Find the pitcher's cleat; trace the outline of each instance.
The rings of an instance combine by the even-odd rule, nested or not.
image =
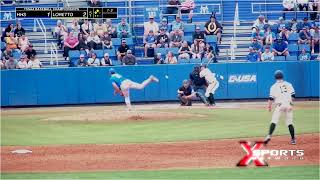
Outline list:
[[[271,136],[269,135],[268,134],[264,140],[264,143],[265,145],[268,144],[271,139]]]
[[[289,142],[293,145],[296,145],[296,139],[291,139],[291,142]]]
[[[150,79],[155,82],[159,82],[159,79],[152,75],[151,74]]]

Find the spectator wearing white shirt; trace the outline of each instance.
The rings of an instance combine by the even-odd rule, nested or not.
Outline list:
[[[28,68],[33,69],[41,68],[42,67],[42,63],[34,56],[32,55],[30,58],[29,62],[28,63]]]
[[[266,52],[262,53],[261,57],[261,61],[273,61],[274,59],[274,55],[271,51],[270,53],[270,48],[268,45],[266,48],[265,46],[265,51]]]
[[[159,30],[159,26],[157,22],[154,21],[154,17],[155,16],[151,15],[149,17],[149,22],[145,22],[144,25],[144,34],[145,36],[149,34],[148,33],[150,32],[151,29],[155,34],[156,35],[157,35]]]
[[[104,56],[105,57],[101,59],[101,66],[112,66],[113,64],[112,65],[112,60],[110,58],[108,53],[105,53]]]
[[[91,22],[86,19],[85,19],[83,24],[81,26],[81,32],[83,32],[84,36],[88,37],[90,34],[90,33],[92,30],[93,29],[92,26]]]
[[[318,46],[318,50],[320,48],[319,45],[320,38],[319,31],[319,27],[317,26],[315,26],[313,31],[311,33],[311,47],[312,53],[315,53],[315,47]]]
[[[90,50],[95,49],[93,50],[100,49],[102,48],[102,44],[100,39],[98,35],[96,35],[96,34],[93,30],[91,33],[90,31],[90,35],[91,36],[87,37],[87,44]]]
[[[28,64],[27,60],[28,60],[26,55],[23,55],[20,59],[20,60],[17,65],[17,68],[20,69],[27,69],[28,68]]]
[[[92,53],[91,55],[92,57],[88,59],[88,66],[99,66],[100,65],[100,61],[97,57],[95,53]]]
[[[296,0],[283,0],[283,11],[294,11]],[[286,12],[283,12],[283,17],[282,15],[283,19],[285,19],[285,16]]]
[[[17,65],[17,61],[12,57],[14,56],[10,56],[9,58],[10,59],[6,61],[5,64],[6,69],[16,69]]]
[[[255,21],[252,27],[254,28],[258,28],[260,31],[264,31],[265,19],[266,18],[262,15],[259,15],[258,19]],[[254,34],[254,29],[253,32]]]

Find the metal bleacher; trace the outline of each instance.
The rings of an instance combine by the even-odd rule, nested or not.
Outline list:
[[[196,6],[195,13],[192,23],[187,23],[187,15],[182,15],[182,20],[185,22],[186,40],[192,41],[191,34],[195,26],[198,25],[203,29],[205,22],[208,21],[212,11],[216,12],[216,17],[223,27],[222,41],[219,47],[220,53],[219,51],[218,62],[230,61],[230,52],[231,40],[234,35],[234,20],[236,1],[234,0],[195,0]],[[243,0],[238,1],[239,7],[240,25],[236,27],[235,40],[237,43],[237,47],[235,51],[235,61],[245,61],[248,49],[250,43],[251,29],[253,23],[257,18],[258,15],[263,14],[270,22],[277,20],[282,14],[282,0]],[[115,25],[120,22],[122,17],[126,17],[132,26],[133,38],[131,39],[134,46],[136,56],[139,63],[137,64],[143,64],[153,62],[153,58],[144,58],[143,49],[143,23],[149,20],[145,15],[145,8],[151,8],[158,7],[161,12],[164,10],[168,0],[133,0],[129,1],[107,0],[102,3],[107,7],[118,7],[118,19],[112,19],[112,23]],[[39,56],[45,65],[49,65],[49,61],[50,54],[45,54],[43,51],[43,46],[44,42],[39,32],[33,32],[34,20],[21,20],[22,24],[26,28],[29,38],[38,52],[39,52]],[[57,1],[47,0],[44,1],[40,0],[41,4],[20,4],[19,7],[29,6],[46,7],[57,6],[57,4],[66,7],[66,1],[59,3]],[[68,7],[87,7],[87,0],[68,0],[67,2]],[[56,24],[56,20],[43,20],[47,30],[48,30],[49,42],[55,42],[57,41],[50,36],[50,31]],[[290,12],[286,14],[287,20],[296,17],[301,20],[303,18],[307,16],[307,14],[303,12]],[[199,13],[202,6],[206,6],[209,4],[213,4],[209,8],[209,13],[203,14]],[[68,62],[63,60],[61,49],[58,53],[59,55],[59,65],[67,66]],[[1,11],[13,10],[14,6],[1,6]],[[174,16],[168,16],[169,25],[174,20]],[[206,39],[213,42],[216,41],[215,37],[210,37]],[[296,36],[292,35],[291,39],[293,43],[296,42]],[[8,22],[1,21],[2,28],[6,26]],[[156,16],[155,21],[159,23],[161,17]],[[169,50],[156,50],[156,52],[160,51],[164,53]],[[71,20],[65,20],[66,25],[71,22]],[[196,60],[192,60],[192,62],[199,62]],[[119,40],[115,40],[112,42],[116,42]]]

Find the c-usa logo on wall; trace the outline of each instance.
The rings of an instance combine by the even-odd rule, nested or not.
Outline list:
[[[228,83],[256,83],[257,79],[257,76],[254,74],[231,74],[233,75],[229,75]]]

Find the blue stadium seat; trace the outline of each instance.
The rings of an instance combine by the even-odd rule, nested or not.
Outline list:
[[[194,31],[195,33],[195,25],[193,24],[186,24],[185,23],[184,28],[185,35],[191,35]]]
[[[164,57],[167,53],[167,49],[165,48],[154,48],[154,50],[155,52],[153,53],[158,54],[156,53],[161,53],[162,57],[164,54]]]
[[[202,63],[208,63],[209,59],[205,58],[203,58],[201,62]]]
[[[1,50],[5,49],[6,47],[6,43],[5,42],[1,42],[1,46],[0,44],[1,48]]]
[[[112,38],[112,42],[114,46],[120,46],[121,44],[121,39],[119,38]]]
[[[320,54],[311,54],[311,56],[310,60],[315,60],[318,56]]]
[[[308,52],[310,52],[311,51],[310,46],[309,44],[300,44],[299,46],[299,50],[300,52],[303,48],[304,49]]]
[[[294,44],[289,44],[288,46],[288,50],[290,55],[296,55],[294,56],[298,55],[298,50],[299,52],[298,45]]]
[[[108,53],[109,55],[109,57],[116,57],[116,54],[115,49],[106,49],[105,48],[104,53]]]
[[[192,44],[193,42],[193,37],[191,36],[184,36],[184,40],[187,41],[187,42]]]
[[[293,43],[293,44],[297,42],[299,37],[298,33],[291,33],[289,36],[288,40],[290,44]]]
[[[211,43],[216,43],[217,41],[217,36],[215,35],[207,35],[206,38],[206,42]]]
[[[297,61],[298,60],[297,56],[287,56],[286,59],[288,61]]]
[[[112,60],[112,64],[115,66],[119,66],[122,65],[120,61],[116,60]]]
[[[194,58],[190,59],[190,63],[199,64],[201,63],[201,59],[192,59]]]
[[[179,54],[178,50],[179,52],[179,48],[175,47],[173,48],[167,48],[167,52],[170,51],[175,55],[178,55]]]
[[[190,60],[188,59],[179,59],[178,62],[180,64],[186,64],[190,63]]]
[[[69,58],[72,59],[78,59],[80,56],[80,51],[76,50],[70,50],[68,54],[69,54]]]
[[[94,54],[95,52],[97,56],[98,59],[99,57],[99,59],[104,57],[104,51],[102,50],[94,50]]]
[[[278,24],[273,24],[271,27],[271,31],[277,35],[278,33]]]
[[[274,59],[274,61],[285,61],[285,59],[286,61],[285,56],[275,56]]]

